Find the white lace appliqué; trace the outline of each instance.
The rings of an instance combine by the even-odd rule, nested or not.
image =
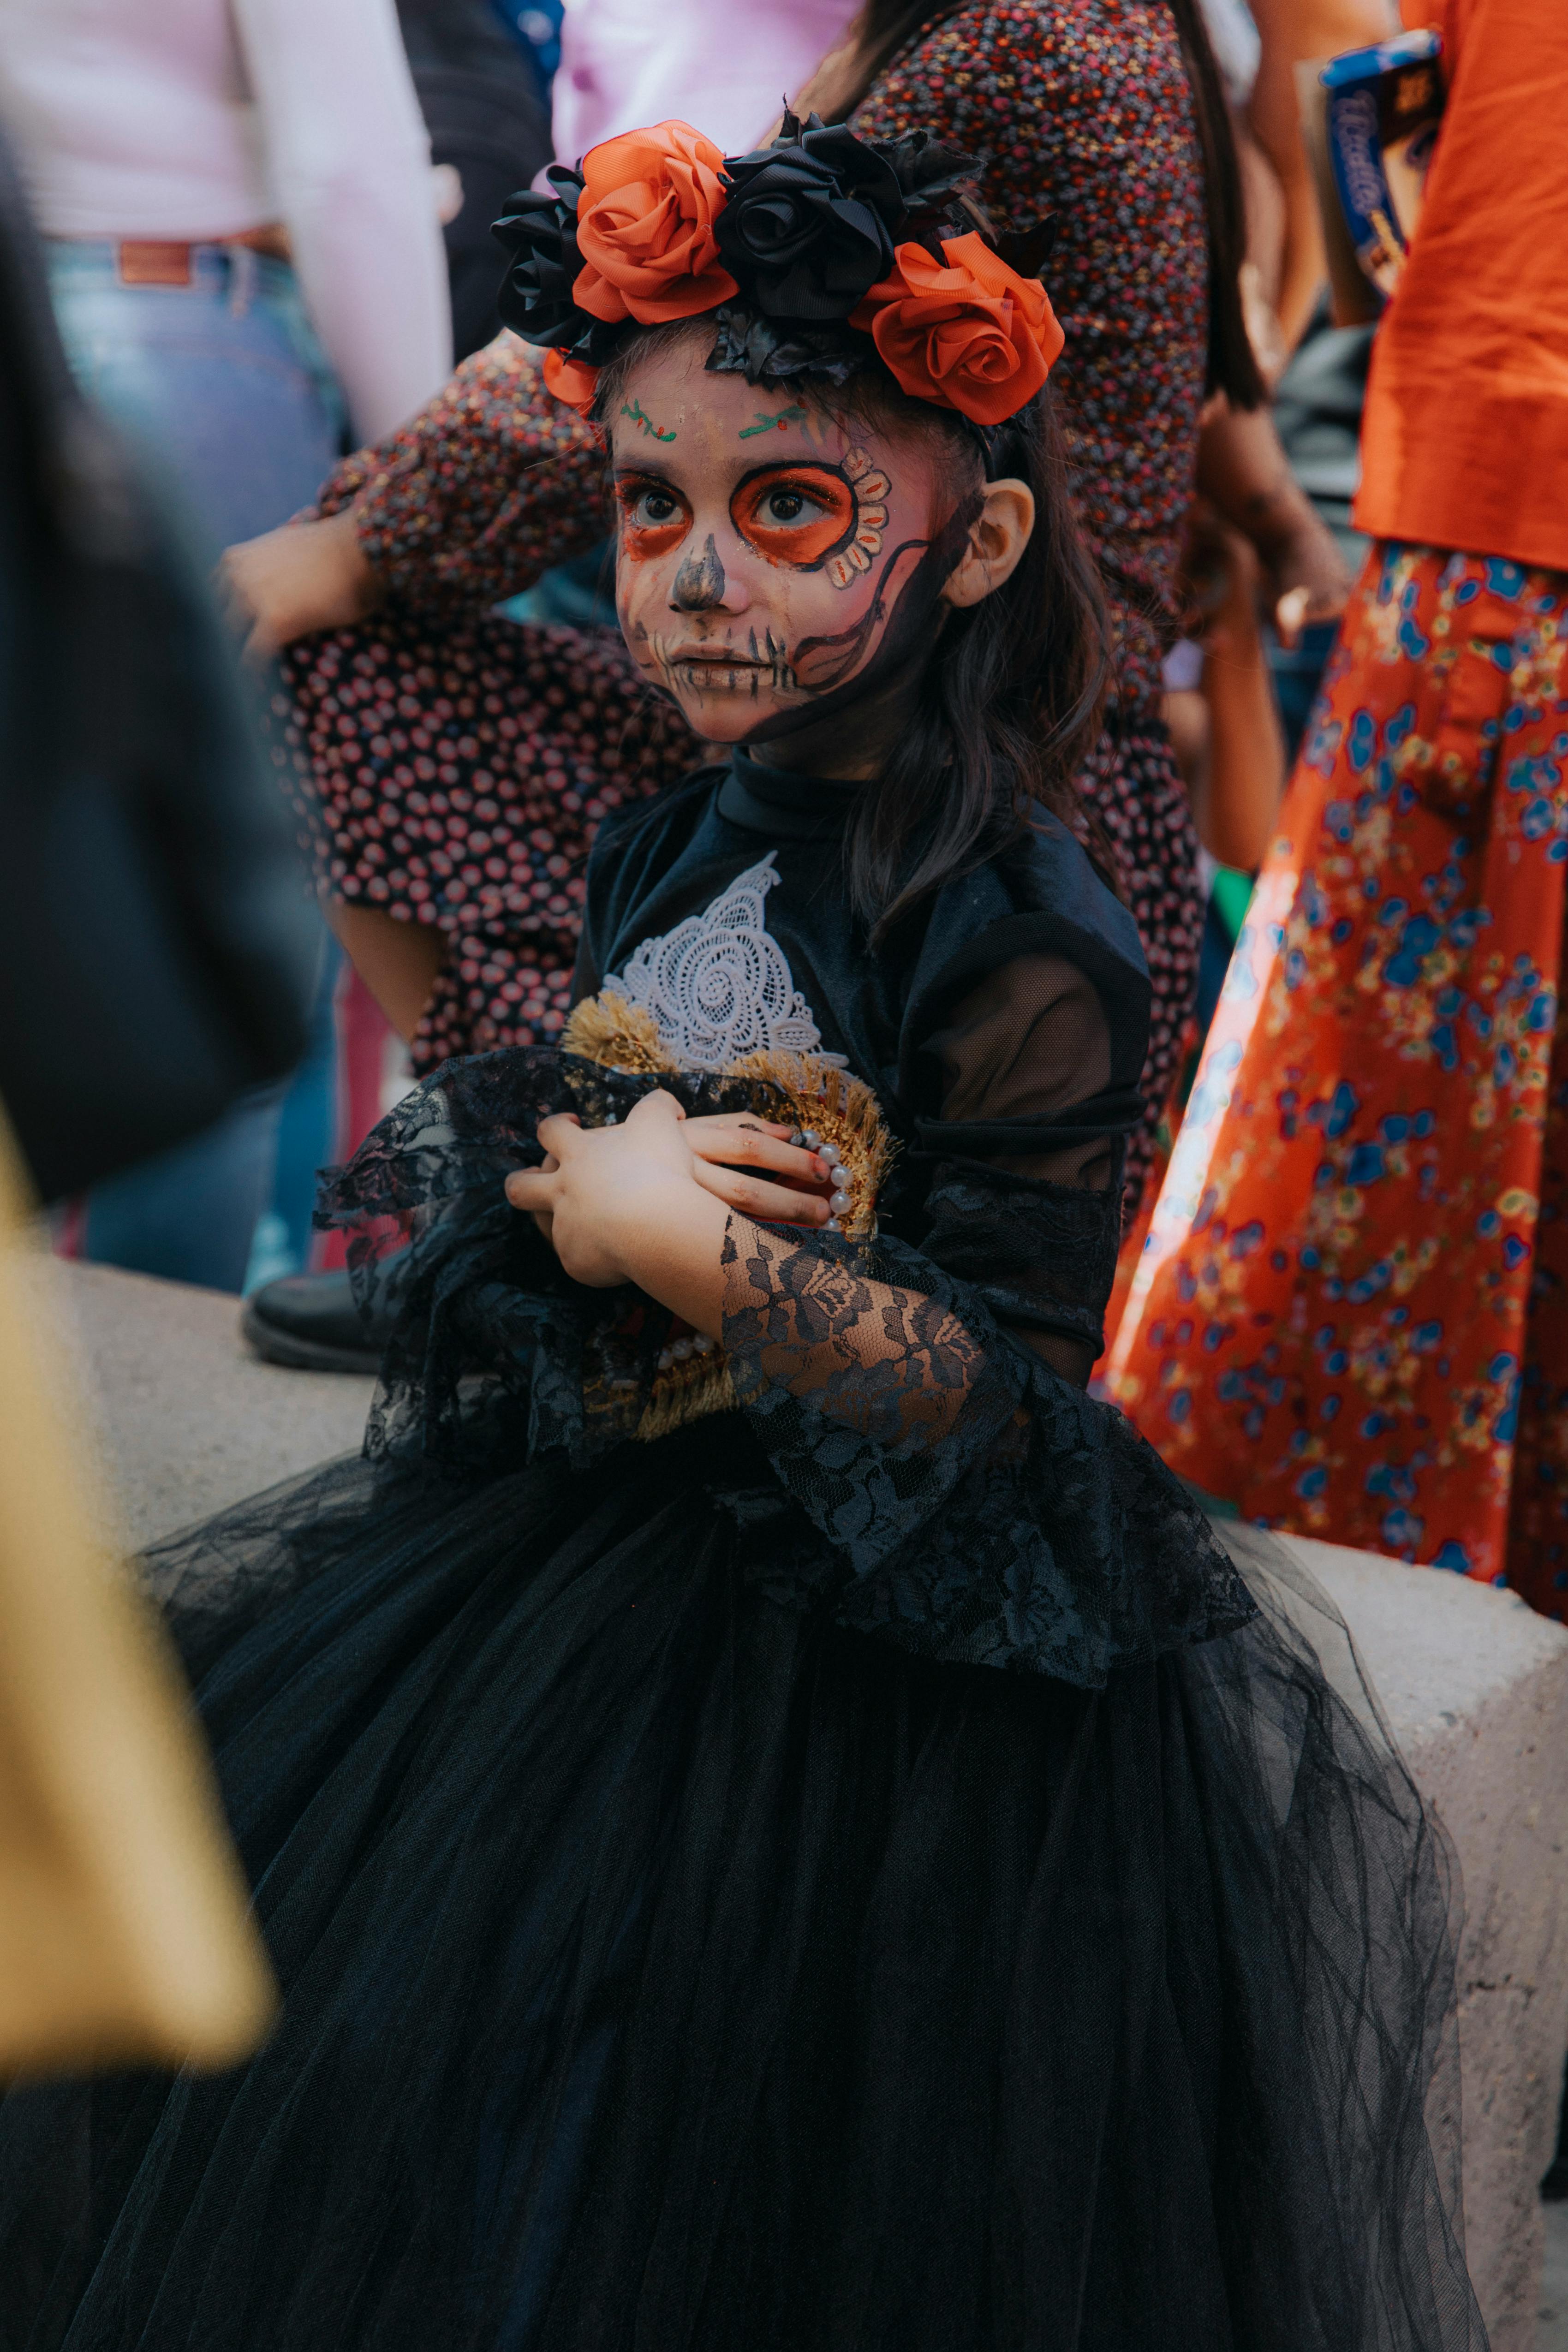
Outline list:
[[[782,951],[764,928],[764,898],[779,879],[772,854],[742,874],[700,916],[689,917],[664,938],[643,942],[629,959],[621,976],[605,985],[652,1014],[664,1045],[683,1070],[721,1072],[747,1054],[772,1049],[805,1054],[841,1066],[845,1057],[823,1054],[819,1031]]]

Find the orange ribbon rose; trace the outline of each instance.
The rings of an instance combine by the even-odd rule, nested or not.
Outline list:
[[[718,262],[713,223],[725,204],[721,150],[684,122],[669,121],[649,129],[629,131],[589,150],[581,166],[584,186],[577,211],[576,238],[584,266],[572,289],[578,307],[605,322],[661,323],[700,314],[732,298],[738,290],[735,279]]]
[[[950,406],[981,425],[994,425],[1016,415],[1042,387],[1066,341],[1042,285],[1019,277],[973,232],[942,241],[946,265],[936,263],[921,246],[907,242],[895,249],[893,275],[872,287],[851,316],[851,324],[871,333],[879,355],[905,393],[935,404]]]
[[[572,357],[566,352],[554,348],[545,351],[542,372],[546,387],[557,400],[573,407],[586,418],[595,397],[599,370]]]

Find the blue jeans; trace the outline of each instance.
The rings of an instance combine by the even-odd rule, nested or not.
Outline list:
[[[289,267],[242,247],[196,246],[188,288],[126,287],[119,284],[114,247],[107,242],[55,240],[47,247],[56,314],[77,379],[164,476],[213,551],[272,528],[309,503],[342,450],[345,409]]]
[[[344,407],[288,266],[243,247],[195,247],[187,288],[121,286],[111,243],[54,240],[48,248],[51,289],[66,348],[81,387],[110,415],[182,507],[197,545],[215,557],[224,546],[277,526],[310,500],[343,446]],[[237,1293],[244,1283],[258,1217],[271,1198],[284,1087],[273,1087],[243,1099],[206,1133],[94,1189],[86,1204],[83,1255],[97,1261]]]

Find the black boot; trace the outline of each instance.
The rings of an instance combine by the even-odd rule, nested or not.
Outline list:
[[[1568,2200],[1568,2077],[1565,2077],[1563,2102],[1561,2113],[1557,2152],[1542,2182],[1540,2193],[1544,2201],[1559,2202]]]
[[[290,1368],[365,1374],[378,1371],[392,1318],[376,1304],[367,1321],[356,1307],[346,1269],[317,1274],[283,1276],[261,1286],[246,1300],[240,1323],[243,1335],[256,1354],[268,1361]]]

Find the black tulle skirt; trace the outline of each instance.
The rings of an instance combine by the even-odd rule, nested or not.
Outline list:
[[[149,1565],[185,1654],[285,1996],[281,2022],[252,2063],[222,2078],[139,2076],[14,2092],[0,2111],[0,2346],[109,2352],[1337,2352],[1483,2345],[1458,2236],[1449,1895],[1442,1854],[1328,1612],[1253,1558],[1258,1620],[1084,1692],[1041,1676],[930,1663],[771,1601],[738,1575],[736,1523],[706,1499],[705,1464],[750,1442],[731,1416],[576,1473],[549,1463],[472,1486],[385,1465],[342,1463],[161,1549]]]

